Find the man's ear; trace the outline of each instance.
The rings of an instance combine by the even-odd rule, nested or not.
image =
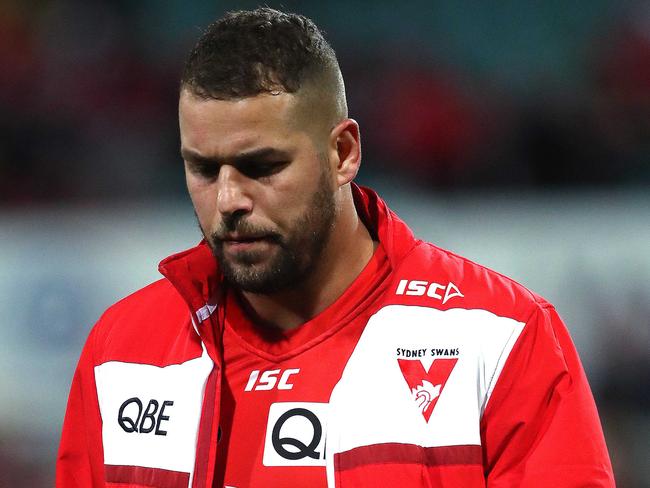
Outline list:
[[[330,161],[337,163],[334,169],[338,186],[341,187],[351,182],[356,176],[359,170],[361,158],[360,132],[358,123],[354,119],[346,118],[337,124],[332,130],[330,134],[329,148],[330,154]]]

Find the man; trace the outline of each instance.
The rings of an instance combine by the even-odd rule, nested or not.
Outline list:
[[[165,259],[159,268],[166,277],[112,306],[91,331],[72,384],[58,460],[57,487],[142,486],[175,487],[397,487],[614,486],[612,472],[593,399],[572,342],[552,305],[512,281],[458,256],[418,240],[374,192],[352,184],[360,163],[359,126],[348,117],[343,81],[334,53],[310,19],[267,9],[231,13],[209,27],[189,56],[182,79],[179,108],[181,147],[188,189],[205,239],[197,247]]]

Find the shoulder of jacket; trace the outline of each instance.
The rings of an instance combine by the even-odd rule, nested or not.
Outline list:
[[[110,320],[126,313],[132,315],[141,313],[146,315],[155,314],[164,305],[165,307],[173,304],[184,305],[184,302],[169,281],[165,278],[161,278],[126,296],[109,307],[103,314],[101,320]]]
[[[402,261],[395,272],[395,294],[410,304],[416,300],[418,305],[446,309],[451,308],[484,309],[497,315],[511,318],[525,322],[537,308],[553,307],[546,300],[515,280],[462,256],[421,240]]]
[[[190,320],[189,307],[168,280],[163,278],[152,283],[138,290],[115,303],[104,312],[95,326],[93,332],[95,340],[99,344],[118,339],[127,341],[131,340],[138,341],[154,335],[158,336],[177,333],[179,323],[184,323]]]

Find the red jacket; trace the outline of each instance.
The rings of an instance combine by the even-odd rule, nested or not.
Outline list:
[[[325,450],[328,487],[388,486],[413,487],[612,487],[614,479],[595,405],[575,348],[554,307],[512,280],[416,238],[374,192],[354,186],[355,202],[361,218],[386,251],[391,267],[388,290],[375,300],[373,311],[330,397]],[[110,307],[92,330],[83,351],[72,384],[57,463],[57,487],[212,487],[218,432],[222,362],[220,302],[224,290],[221,273],[205,243],[165,259],[159,267],[165,277]]]

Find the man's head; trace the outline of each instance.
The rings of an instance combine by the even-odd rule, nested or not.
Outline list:
[[[315,25],[305,17],[264,8],[253,11],[231,13],[209,26],[190,54],[183,73],[179,108],[182,150],[188,187],[201,228],[229,280],[244,290],[256,293],[272,293],[302,282],[322,259],[338,221],[344,201],[349,200],[349,183],[356,175],[360,158],[358,125],[348,118],[343,82],[335,55]]]

